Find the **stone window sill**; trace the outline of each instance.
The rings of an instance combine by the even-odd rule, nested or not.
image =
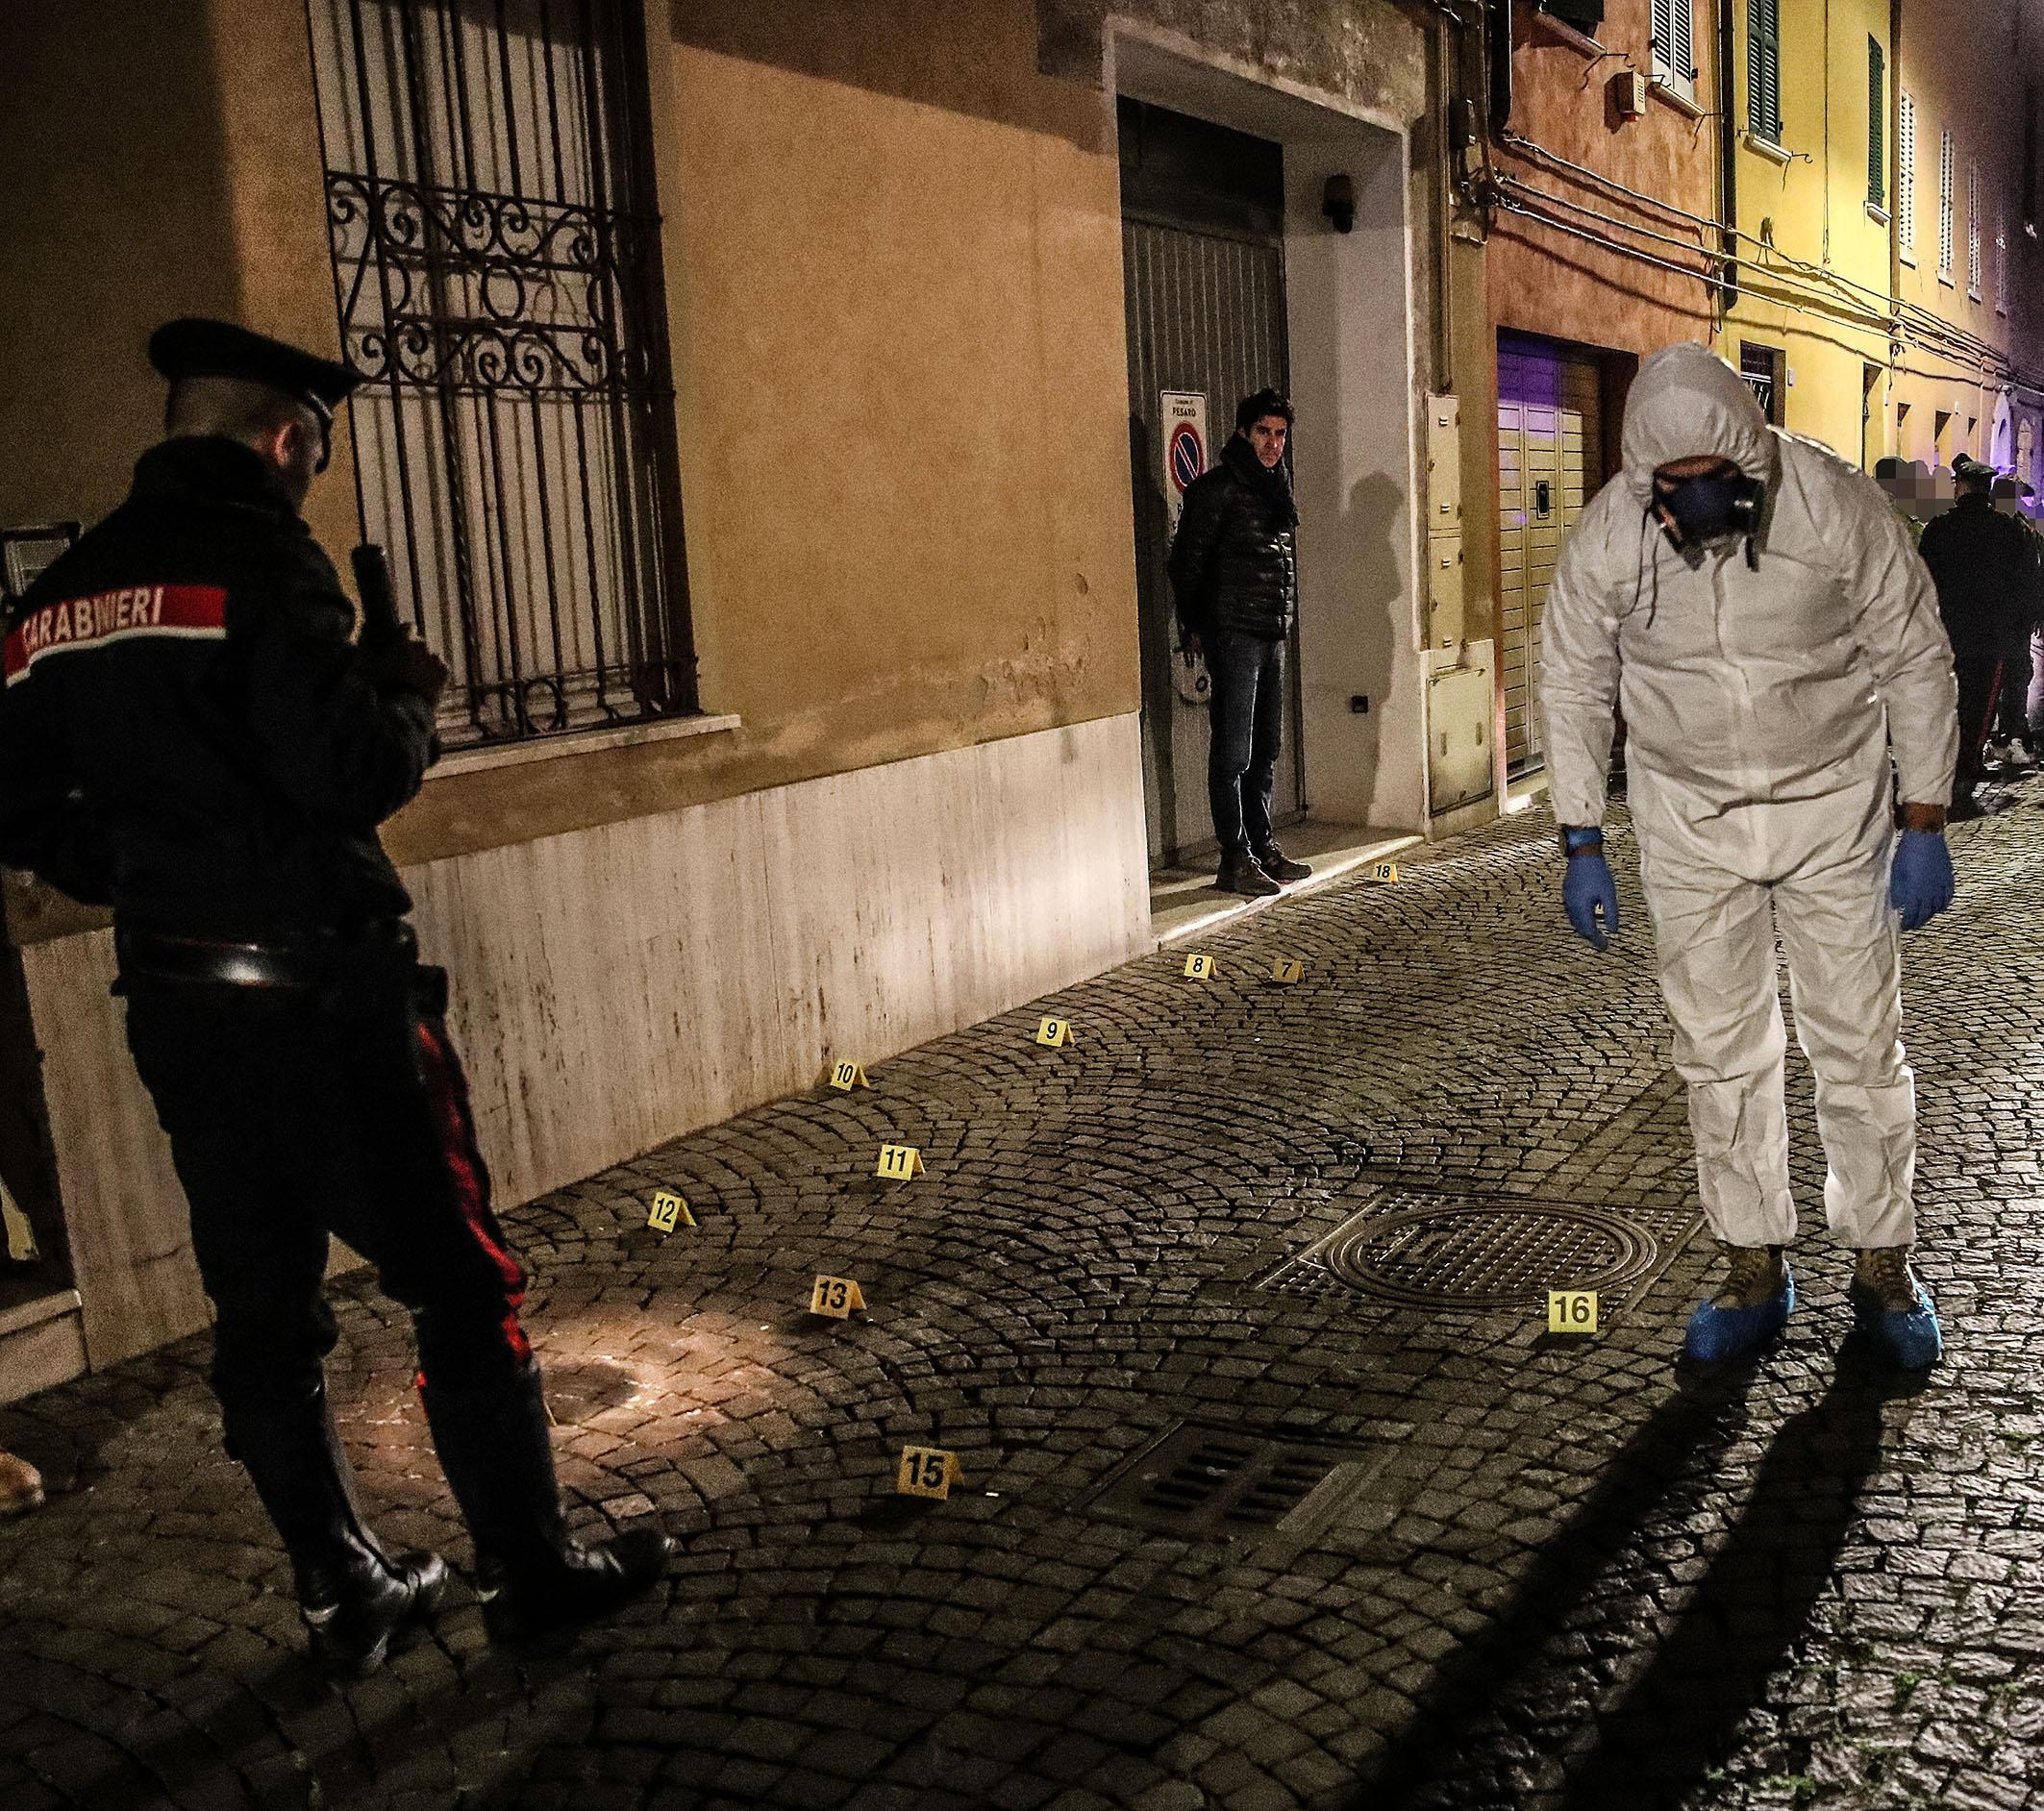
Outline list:
[[[1608,58],[1618,54],[1595,38],[1580,31],[1550,13],[1535,12],[1533,18],[1536,32],[1593,60]]]
[[[1654,96],[1673,110],[1693,120],[1705,118],[1705,109],[1697,103],[1692,95],[1667,81],[1656,76],[1650,83],[1650,91]]]
[[[1868,217],[1881,228],[1885,229],[1891,224],[1891,216],[1888,211],[1880,204],[1869,200],[1865,209]]]
[[[444,757],[428,774],[428,782],[535,762],[735,731],[742,724],[739,716],[727,714],[662,719],[502,744],[459,749]]]
[[[1741,134],[1742,141],[1746,148],[1770,161],[1785,166],[1793,161],[1795,154],[1782,145],[1761,137],[1749,131]]]

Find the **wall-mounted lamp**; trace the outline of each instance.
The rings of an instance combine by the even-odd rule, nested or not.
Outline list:
[[[1329,177],[1324,185],[1321,211],[1336,232],[1346,234],[1352,231],[1355,222],[1356,201],[1353,183],[1347,173],[1337,173]]]

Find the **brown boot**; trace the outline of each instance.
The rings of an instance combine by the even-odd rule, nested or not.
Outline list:
[[[1943,1354],[1941,1327],[1931,1296],[1913,1270],[1910,1246],[1859,1249],[1848,1299],[1859,1327],[1898,1367],[1915,1371],[1934,1365]]]
[[[1692,1311],[1684,1338],[1684,1354],[1689,1360],[1705,1364],[1728,1363],[1752,1357],[1781,1333],[1796,1303],[1793,1281],[1780,1246],[1728,1247],[1729,1264],[1723,1284]]]
[[[26,1513],[43,1506],[45,1500],[41,1477],[36,1468],[13,1454],[0,1451],[0,1516]]]
[[[1779,1246],[1729,1248],[1730,1260],[1724,1281],[1711,1298],[1712,1305],[1724,1310],[1740,1310],[1759,1307],[1781,1294],[1787,1275],[1782,1247]]]

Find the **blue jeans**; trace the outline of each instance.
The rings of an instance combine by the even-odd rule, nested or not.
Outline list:
[[[1205,655],[1211,682],[1209,783],[1213,825],[1223,853],[1260,852],[1273,842],[1271,813],[1275,766],[1281,751],[1284,706],[1284,639],[1216,628],[1203,636]]]

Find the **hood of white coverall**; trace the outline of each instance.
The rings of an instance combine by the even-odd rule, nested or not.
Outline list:
[[[1905,802],[1940,802],[1949,796],[1957,740],[1954,671],[1931,580],[1887,499],[1871,479],[1817,444],[1771,429],[1744,380],[1703,346],[1683,343],[1646,359],[1627,400],[1621,472],[1586,505],[1561,549],[1541,619],[1540,712],[1553,805],[1561,823],[1602,822],[1615,708],[1627,722],[1630,795],[1641,847],[1765,881],[1866,847],[1888,834],[1891,746]],[[1768,490],[1750,558],[1745,537],[1678,551],[1648,512],[1656,468],[1692,456],[1727,457]]]
[[[1624,418],[1622,455],[1625,480],[1643,509],[1651,499],[1653,473],[1661,466],[1694,457],[1730,458],[1746,476],[1772,484],[1778,472],[1777,442],[1751,386],[1722,360],[1699,344],[1684,343],[1662,349],[1644,361],[1630,392]]]

